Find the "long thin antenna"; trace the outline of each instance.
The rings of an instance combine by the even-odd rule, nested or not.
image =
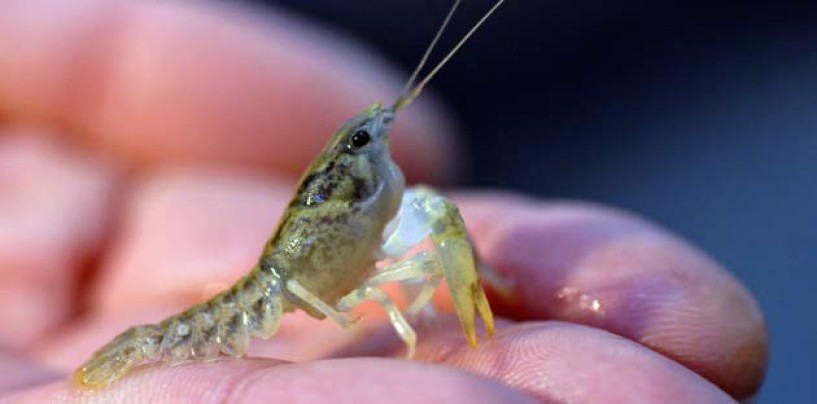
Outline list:
[[[429,45],[417,66],[402,91],[401,98],[405,97],[414,83],[420,72],[425,65],[433,50],[453,16],[461,1],[462,0],[456,0],[452,6],[442,24],[435,35],[435,36]]]
[[[498,0],[491,9],[483,15],[483,16],[464,36],[454,47],[424,78],[407,96],[402,96],[397,100],[392,108],[396,111],[403,109],[417,97],[423,90],[428,83],[439,71],[459,50],[484,23],[506,0]]]

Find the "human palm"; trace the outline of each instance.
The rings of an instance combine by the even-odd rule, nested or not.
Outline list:
[[[247,12],[207,4],[142,2],[128,3],[12,0],[0,3],[0,116],[5,124],[0,142],[0,327],[0,401],[27,402],[88,397],[69,382],[70,372],[108,339],[132,324],[155,321],[203,300],[244,274],[251,266],[290,198],[298,176],[338,124],[380,96],[398,94],[398,80],[367,54],[283,13],[254,18]],[[416,361],[401,360],[404,349],[377,307],[364,307],[361,326],[348,331],[299,313],[286,315],[280,333],[268,342],[254,341],[250,359],[143,368],[111,387],[91,394],[104,401],[163,402],[251,401],[443,401],[501,402],[535,400],[550,402],[722,402],[753,395],[765,372],[767,343],[762,315],[750,294],[714,261],[669,233],[630,214],[585,203],[545,201],[500,192],[454,193],[482,255],[513,288],[510,297],[490,292],[498,324],[493,341],[481,334],[479,350],[469,348],[443,293],[437,298],[441,314],[416,319],[419,341]],[[434,183],[453,177],[457,158],[451,125],[427,97],[400,116],[392,138],[395,156],[410,179]]]

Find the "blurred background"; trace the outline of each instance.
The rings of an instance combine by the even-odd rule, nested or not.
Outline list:
[[[445,99],[464,128],[468,166],[463,185],[517,190],[547,198],[580,198],[603,202],[635,211],[685,236],[730,268],[756,295],[767,317],[771,336],[771,367],[759,402],[813,402],[817,355],[817,327],[811,297],[817,284],[817,233],[817,1],[699,1],[665,2],[588,0],[569,2],[512,0],[434,81],[432,88]],[[377,50],[406,71],[414,67],[451,3],[398,0],[367,2],[281,0],[272,3],[340,29]],[[491,5],[492,0],[466,0],[441,47],[446,48]]]

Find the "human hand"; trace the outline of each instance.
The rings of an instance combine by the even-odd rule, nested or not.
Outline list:
[[[88,396],[66,380],[75,367],[115,334],[136,323],[153,322],[197,302],[248,271],[287,203],[298,176],[338,124],[379,97],[397,94],[399,81],[367,54],[280,13],[258,21],[245,12],[202,3],[26,1],[0,3],[0,116],[5,127],[0,142],[0,329],[0,402],[79,401]],[[550,402],[720,402],[752,395],[760,385],[766,365],[766,335],[760,309],[745,289],[713,261],[669,233],[627,213],[581,203],[540,201],[502,193],[461,193],[457,198],[481,253],[513,287],[513,299],[492,296],[499,334],[475,351],[468,347],[453,315],[420,320],[417,361],[377,359],[402,356],[400,343],[380,312],[372,308],[358,329],[348,330],[298,314],[286,315],[280,333],[268,342],[254,341],[253,359],[146,368],[93,395],[102,401],[160,402],[243,401],[319,401],[328,397],[350,401],[453,401],[500,402],[534,400]],[[425,97],[400,116],[393,137],[396,158],[410,178],[439,182],[453,173],[451,127]]]

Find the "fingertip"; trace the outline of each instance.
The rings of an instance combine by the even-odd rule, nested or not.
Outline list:
[[[495,300],[498,314],[520,319],[556,319],[595,326],[627,337],[682,363],[712,381],[736,398],[752,397],[762,384],[768,359],[768,341],[762,314],[756,302],[740,282],[705,254],[662,229],[626,212],[590,204],[567,202],[544,203],[507,195],[487,194],[460,198],[463,214],[474,233],[477,244],[484,258],[514,285],[516,297],[512,300]]]

